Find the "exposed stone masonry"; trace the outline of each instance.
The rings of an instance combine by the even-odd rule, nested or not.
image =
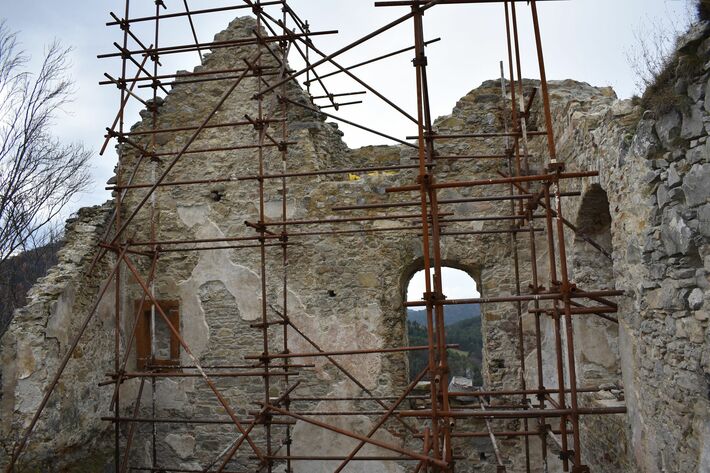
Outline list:
[[[112,202],[100,206],[81,209],[76,217],[67,222],[65,244],[58,254],[58,262],[29,292],[27,305],[16,311],[12,322],[0,342],[1,389],[0,397],[0,468],[5,468],[14,442],[26,428],[38,406],[46,386],[57,370],[60,359],[64,356],[75,331],[93,302],[111,263],[109,258],[88,275],[89,266],[97,252],[97,247],[113,208]],[[105,378],[103,374],[112,363],[113,343],[112,330],[114,321],[109,291],[86,335],[93,343],[84,343],[76,350],[58,387],[58,395],[51,397],[45,414],[38,424],[27,454],[31,472],[54,471],[55,465],[61,464],[78,473],[101,471],[111,453],[107,427],[99,418],[110,400],[108,392],[96,390],[97,383]]]

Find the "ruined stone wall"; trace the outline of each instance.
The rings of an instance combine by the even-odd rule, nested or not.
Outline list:
[[[292,321],[324,350],[402,346],[405,334],[404,285],[421,264],[420,240],[416,230],[355,235],[291,236],[288,266],[288,314]],[[159,260],[155,288],[158,299],[180,300],[183,336],[202,363],[241,364],[245,355],[257,355],[263,351],[260,331],[248,326],[261,320],[261,273],[257,249],[164,254]],[[153,218],[151,202],[135,221],[136,241],[148,240],[150,217],[158,221],[156,240],[254,235],[243,221],[258,221],[258,198],[256,181],[236,181],[222,185],[160,188],[156,194]],[[384,188],[413,182],[414,171],[370,173],[353,180],[346,174],[289,179],[287,197],[288,219],[308,219],[334,217],[333,207],[378,202],[412,201],[414,195],[386,195]],[[400,147],[372,147],[351,151],[342,142],[337,127],[314,115],[292,107],[289,112],[289,139],[299,143],[289,148],[288,171],[413,163],[414,152]],[[448,237],[443,246],[445,261],[481,277],[482,291],[511,291],[511,267],[496,263],[509,258],[505,250],[490,250],[502,241],[492,235],[472,244],[467,237]],[[233,426],[198,428],[171,424],[169,437],[157,447],[160,465],[191,469],[214,458],[235,435]],[[225,417],[202,380],[189,378],[182,380],[157,379],[155,385],[157,417]],[[252,175],[257,173],[257,153],[253,150],[188,154],[171,171],[169,180]],[[222,81],[203,84],[177,84],[159,107],[159,128],[168,128],[209,113],[226,86]],[[405,356],[366,355],[341,358],[339,362],[370,390],[383,395],[394,395],[407,383]],[[437,123],[441,131],[494,130],[501,124],[494,83],[459,102],[453,114]],[[305,369],[298,395],[360,396],[361,390],[323,358],[307,358],[294,363],[316,363],[315,372]],[[299,422],[294,428],[292,454],[343,455],[354,442]],[[256,117],[256,79],[246,79],[215,116],[218,122],[242,120],[245,114]],[[263,397],[261,378],[218,381],[218,386],[242,416],[254,410],[252,401]],[[496,367],[487,374],[490,385],[514,386],[508,375],[517,371],[514,353],[507,351],[502,332],[496,332],[486,354]],[[267,248],[267,292],[270,320],[282,311],[282,256],[280,248]],[[254,129],[240,128],[231,130],[209,129],[202,134],[190,149],[257,143]],[[443,175],[494,175],[498,162],[456,162],[444,164]],[[254,48],[217,50],[207,57],[203,68],[225,68],[254,53]],[[279,221],[281,217],[281,182],[266,181],[266,219]],[[349,226],[291,227],[293,233],[338,229],[362,230],[401,226],[399,222],[374,221]],[[503,205],[480,202],[448,205],[452,212],[494,215],[505,211]],[[365,416],[337,417],[324,416],[319,419],[365,433],[375,418]],[[464,140],[447,143],[446,153],[491,153],[493,144]],[[238,18],[217,39],[250,35],[254,20]],[[188,134],[157,136],[157,153],[176,152]],[[356,461],[352,471],[382,472],[405,471],[401,465]],[[135,182],[150,182],[153,175],[160,175],[170,156],[140,168]],[[293,410],[356,410],[353,402],[291,405]],[[398,423],[392,422],[380,436],[392,442],[410,444]],[[334,462],[295,462],[295,471],[311,472],[330,471]],[[313,353],[314,349],[295,332],[289,333],[289,350]],[[265,151],[266,174],[283,170],[279,152]],[[128,309],[141,294],[128,278],[122,305]],[[152,409],[152,385],[145,383],[141,410],[146,416]],[[502,307],[485,309],[484,316],[494,324],[508,316]],[[135,448],[135,466],[151,462],[150,448]],[[442,193],[443,198],[475,197],[484,191],[477,189]],[[271,96],[265,102],[264,114],[272,117],[280,115],[278,102]],[[126,146],[122,150],[122,169],[129,169],[137,157]],[[139,381],[125,383],[121,398],[134,399]],[[270,330],[270,344],[280,350],[281,327]],[[142,196],[139,190],[124,201],[126,215]],[[476,452],[466,451],[471,467],[485,465]],[[375,209],[358,212],[343,212],[343,216],[393,213]],[[149,129],[152,125],[149,114],[133,130]],[[136,445],[148,445],[148,431],[144,428]],[[274,380],[271,396],[279,394],[285,385]],[[291,88],[289,94],[296,100],[304,100],[301,91]],[[394,213],[417,213],[415,204]],[[252,464],[243,458],[234,468]],[[147,274],[147,257],[139,265]],[[137,139],[141,145],[150,145],[150,139]],[[481,451],[490,453],[490,446],[480,446]],[[183,352],[183,364],[191,364]],[[124,310],[125,321],[133,316]]]
[[[563,208],[567,218],[583,228],[591,217],[598,219],[594,237],[613,254],[613,275],[604,257],[597,252],[596,264],[589,254],[595,251],[569,231],[567,240],[575,243],[570,253],[570,267],[574,282],[609,283],[627,292],[619,298],[618,331],[606,320],[589,321],[590,315],[575,319],[575,347],[578,371],[586,383],[608,385],[608,392],[584,399],[598,406],[618,405],[624,395],[629,414],[590,419],[582,424],[587,461],[595,471],[698,472],[710,469],[708,440],[708,331],[707,327],[708,245],[707,211],[710,194],[710,154],[706,147],[710,107],[706,106],[710,36],[707,23],[700,23],[679,41],[678,52],[671,63],[671,98],[654,110],[646,110],[636,101],[617,101],[610,91],[577,90],[571,95],[560,91],[559,84],[553,84],[554,117],[558,149],[569,170],[599,170],[599,177],[583,179],[581,198],[567,200]],[[602,215],[588,212],[601,206],[588,203],[607,198],[610,222]],[[549,361],[555,353],[548,340],[545,350]],[[614,381],[615,370],[622,378]]]
[[[26,429],[41,400],[47,385],[56,372],[60,361],[91,306],[112,262],[110,255],[88,276],[88,271],[113,206],[107,205],[81,209],[76,217],[67,222],[65,244],[58,253],[58,262],[29,292],[27,305],[15,312],[13,320],[0,341],[0,468],[4,469],[9,460],[14,443]],[[75,350],[67,368],[36,427],[31,442],[19,465],[18,472],[66,471],[89,473],[99,471],[112,455],[108,425],[100,419],[110,399],[110,392],[97,390],[97,382],[104,380],[104,372],[113,362],[113,292],[109,290],[88,328],[82,344]]]
[[[708,217],[710,190],[710,157],[706,148],[708,111],[705,100],[710,43],[707,23],[702,23],[680,41],[678,63],[693,60],[702,64],[692,74],[680,74],[674,86],[679,101],[667,112],[645,113],[634,134],[619,142],[619,153],[602,176],[602,186],[608,191],[612,220],[612,234],[615,253],[614,266],[617,287],[627,291],[627,297],[620,300],[620,355],[631,435],[631,453],[639,468],[645,471],[704,471],[710,468],[708,400],[708,331],[707,327],[708,275],[710,271]]]

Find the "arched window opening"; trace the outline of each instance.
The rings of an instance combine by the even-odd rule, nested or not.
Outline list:
[[[481,367],[482,363],[482,340],[480,306],[475,303],[465,305],[447,305],[444,310],[445,318],[445,328],[447,343],[460,345],[459,349],[448,349],[450,377],[463,377],[471,380],[474,386],[482,385]],[[461,299],[476,298],[480,296],[475,280],[465,271],[449,267],[442,267],[442,282],[444,295],[449,299]],[[407,312],[407,331],[408,341],[411,346],[428,345],[426,309],[418,307],[410,307]],[[407,287],[407,301],[421,301],[425,290],[425,277],[423,269],[412,276]],[[412,379],[427,366],[428,351],[410,351],[409,356],[409,378]]]
[[[612,263],[608,256],[612,251],[611,225],[612,221],[606,192],[598,184],[594,184],[584,196],[578,213],[577,224],[578,230],[574,248],[575,260],[575,275],[578,281],[582,279],[592,287],[600,288],[613,286],[613,272]],[[597,248],[594,244],[601,247],[604,252]]]
[[[612,252],[611,218],[607,194],[600,185],[594,184],[583,196],[576,223],[578,229],[574,244],[572,259],[572,269],[574,282],[586,288],[599,290],[615,287],[611,256]],[[592,385],[607,383],[613,383],[618,380],[620,367],[618,351],[618,324],[613,321],[619,314],[613,313],[601,316],[585,315],[574,318],[575,332],[575,348],[580,382]]]

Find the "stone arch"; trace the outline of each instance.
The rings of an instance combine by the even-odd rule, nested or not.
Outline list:
[[[615,288],[612,257],[613,252],[612,237],[612,220],[607,193],[599,184],[592,184],[582,197],[575,223],[578,229],[573,245],[571,271],[572,280],[584,287],[592,289]],[[619,328],[617,323],[596,315],[581,315],[574,318],[575,332],[575,349],[577,357],[577,370],[580,382],[589,385],[597,385],[617,382],[620,377],[620,367],[618,341]],[[602,248],[604,252],[594,246],[589,240]],[[618,314],[605,314],[615,319]]]
[[[422,257],[419,257],[404,267],[401,272],[400,285],[400,293],[402,301],[406,300],[408,284],[414,275],[419,271],[424,269],[424,261]],[[442,262],[442,266],[460,270],[468,274],[475,282],[479,293],[481,293],[482,284],[481,283],[481,268],[470,264],[464,263],[457,259],[444,259]]]

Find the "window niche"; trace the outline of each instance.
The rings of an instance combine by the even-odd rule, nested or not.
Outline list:
[[[136,302],[136,309],[139,315],[136,331],[136,359],[138,369],[145,370],[162,367],[169,368],[178,366],[180,362],[180,344],[177,336],[173,334],[168,325],[157,309],[153,312],[153,304],[149,300],[140,306],[140,302]],[[171,325],[180,332],[180,314],[178,301],[172,301],[160,300],[158,304],[167,317]]]
[[[444,309],[445,313],[445,330],[447,342],[460,345],[459,349],[447,349],[450,374],[450,378],[459,377],[470,379],[475,387],[483,384],[481,372],[483,347],[480,306],[476,303],[466,305],[446,305]],[[450,299],[466,299],[480,297],[475,280],[465,271],[451,267],[442,267],[443,293]],[[408,345],[413,346],[423,346],[428,344],[426,312],[422,307],[412,307],[407,310],[406,328]],[[425,279],[423,271],[417,271],[410,278],[406,286],[406,301],[421,301],[425,290]],[[412,380],[427,364],[427,350],[408,351],[409,379]]]
[[[576,221],[578,230],[573,247],[572,273],[574,282],[590,290],[614,289],[615,285],[612,260],[608,255],[613,253],[611,232],[612,222],[607,195],[600,185],[594,183],[583,196]],[[575,347],[580,383],[594,385],[617,382],[620,375],[620,365],[618,352],[618,323],[591,314],[574,316]],[[591,240],[605,251],[606,255],[587,240]],[[619,314],[605,314],[613,319]]]

